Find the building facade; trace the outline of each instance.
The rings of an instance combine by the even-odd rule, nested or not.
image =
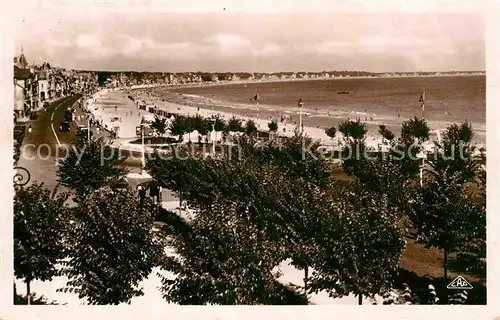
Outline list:
[[[30,104],[30,94],[32,81],[31,76],[29,69],[21,69],[16,66],[14,68],[14,116],[16,121],[20,121],[27,120],[31,108]]]

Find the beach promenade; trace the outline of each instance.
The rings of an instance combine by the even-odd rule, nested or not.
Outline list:
[[[98,118],[102,120],[104,126],[110,128],[119,127],[117,138],[114,142],[114,146],[118,148],[132,151],[141,152],[143,147],[139,144],[130,144],[130,141],[138,139],[135,135],[136,126],[140,124],[142,116],[153,118],[154,114],[149,112],[150,108],[163,111],[167,113],[178,114],[186,116],[194,116],[198,115],[204,118],[209,118],[213,116],[219,116],[226,120],[236,117],[242,120],[244,125],[248,120],[253,120],[260,131],[269,132],[268,124],[270,120],[262,117],[248,116],[230,112],[225,109],[219,110],[210,103],[195,106],[173,103],[168,101],[151,87],[145,88],[122,89],[114,91],[106,89],[96,94],[93,99],[89,99],[91,112]],[[338,131],[333,139],[327,136],[324,128],[303,126],[304,135],[320,142],[326,149],[337,148],[343,143],[343,135]],[[378,150],[383,142],[382,137],[378,132],[378,127],[367,126],[368,131],[365,138],[366,146]],[[277,136],[292,137],[297,128],[297,124],[284,122],[278,122]],[[431,152],[435,146],[433,142],[439,140],[443,130],[431,130],[429,141],[424,142],[423,147],[427,152]],[[207,135],[210,143],[213,139],[220,140],[222,132],[211,133]],[[183,141],[197,141],[197,133],[184,135]],[[139,110],[137,106],[138,102],[146,105],[146,110]],[[481,141],[477,146],[477,154],[480,149],[486,146]],[[134,101],[128,97],[133,96]],[[116,117],[119,121],[113,121]],[[146,152],[150,149],[146,146]],[[396,136],[399,134],[395,131]]]
[[[231,119],[234,116],[245,122],[249,120],[253,120],[261,131],[269,131],[268,125],[269,119],[258,119],[254,117],[246,117],[233,113],[194,107],[167,102],[140,90],[134,91],[134,101],[143,101],[147,105],[146,110],[139,110],[136,103],[128,98],[128,94],[123,91],[113,91],[105,90],[98,93],[92,98],[87,100],[89,111],[93,114],[94,118],[102,122],[102,126],[110,130],[117,128],[117,137],[114,142],[114,146],[119,148],[138,152],[142,150],[142,145],[130,144],[130,141],[137,139],[136,134],[136,128],[141,122],[142,116],[151,117],[155,115],[147,110],[154,105],[158,110],[162,110],[168,113],[178,114],[188,116],[194,116],[198,115],[204,118],[209,118],[213,116],[219,116],[227,120]],[[320,140],[322,144],[327,146],[332,144],[332,139],[327,136],[323,128],[304,127],[304,133],[308,136],[316,140]],[[278,123],[278,136],[293,136],[296,126],[292,123]],[[191,140],[196,141],[195,135],[186,134],[183,138],[183,141]],[[340,140],[343,136],[338,132],[335,140]],[[221,136],[221,132],[215,133],[218,141]],[[211,141],[213,133],[209,133],[209,140]]]

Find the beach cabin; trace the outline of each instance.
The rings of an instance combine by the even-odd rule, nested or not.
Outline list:
[[[146,104],[144,100],[140,101],[138,101],[137,104],[138,104],[138,108],[142,110],[146,110]]]
[[[141,123],[148,125],[152,125],[151,124],[154,120],[155,119],[155,115],[150,114],[146,114],[142,116]]]

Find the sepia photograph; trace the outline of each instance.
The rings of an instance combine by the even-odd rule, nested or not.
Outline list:
[[[14,17],[12,71],[13,86],[12,119],[13,172],[12,235],[12,272],[4,275],[14,305],[82,306],[87,305],[130,306],[145,309],[174,305],[329,306],[406,305],[494,305],[489,290],[498,291],[498,274],[490,282],[490,249],[498,250],[498,225],[488,224],[487,211],[487,173],[498,160],[487,162],[487,150],[492,147],[487,126],[487,26],[486,10],[445,10],[397,11],[381,2],[375,10],[336,10],[334,3],[320,2],[324,9],[296,1],[283,1],[285,9],[226,1],[209,5],[210,10],[189,10],[187,3],[173,11],[174,2],[153,11],[153,3],[27,2]],[[496,238],[486,238],[491,227]]]

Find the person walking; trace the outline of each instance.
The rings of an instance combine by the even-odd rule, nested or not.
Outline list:
[[[140,200],[140,204],[141,208],[143,206],[146,195],[146,189],[145,191],[144,187],[140,186],[138,188],[139,192],[138,190]]]
[[[155,203],[158,203],[160,199],[159,193],[159,189],[156,183],[154,181],[150,186],[150,195]]]

